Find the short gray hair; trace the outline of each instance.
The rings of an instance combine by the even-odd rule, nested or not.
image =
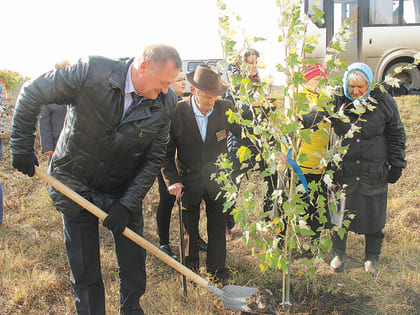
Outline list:
[[[354,70],[350,72],[347,79],[347,83],[351,81],[355,83],[364,83],[367,85],[369,85],[369,81],[367,77],[362,71],[358,70]]]
[[[168,45],[160,44],[153,44],[148,46],[144,49],[141,57],[141,61],[147,61],[152,64],[159,66],[165,66],[168,61],[172,61],[177,69],[182,69],[182,62],[180,57],[177,51],[174,47]]]

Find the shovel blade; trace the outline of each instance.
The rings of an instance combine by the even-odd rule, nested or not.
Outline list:
[[[223,288],[222,302],[225,307],[230,309],[244,311],[252,311],[246,304],[246,298],[259,290],[256,288],[232,285],[228,285]]]

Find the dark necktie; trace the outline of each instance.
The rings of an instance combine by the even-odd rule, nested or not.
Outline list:
[[[136,94],[138,93],[132,92],[131,93],[132,98],[132,102],[131,104],[128,108],[125,114],[124,118],[128,116],[133,110],[140,106],[141,103],[144,98],[143,96]]]

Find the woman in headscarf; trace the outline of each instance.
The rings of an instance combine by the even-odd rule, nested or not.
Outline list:
[[[348,146],[347,152],[344,156],[340,166],[334,175],[334,179],[340,186],[344,187],[345,195],[344,203],[345,215],[354,214],[349,227],[349,231],[365,235],[365,261],[364,266],[367,273],[377,274],[379,267],[379,258],[384,237],[383,229],[386,221],[388,183],[394,183],[401,177],[402,169],[406,167],[405,154],[405,131],[394,99],[387,93],[381,91],[378,87],[371,91],[373,76],[371,69],[364,63],[352,63],[344,75],[342,90],[335,95],[336,110],[344,113],[348,120],[333,119],[331,123],[337,136],[344,136],[350,129],[352,123],[361,129],[354,133],[353,137],[344,139],[343,146]],[[335,272],[343,271],[346,255],[347,232],[342,240],[337,234],[333,232],[333,258],[330,265]],[[365,113],[360,113],[361,105],[365,108]]]

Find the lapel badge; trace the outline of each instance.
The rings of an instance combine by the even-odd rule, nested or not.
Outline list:
[[[227,138],[226,131],[226,129],[223,129],[217,132],[216,133],[216,138],[218,142],[219,142]]]

